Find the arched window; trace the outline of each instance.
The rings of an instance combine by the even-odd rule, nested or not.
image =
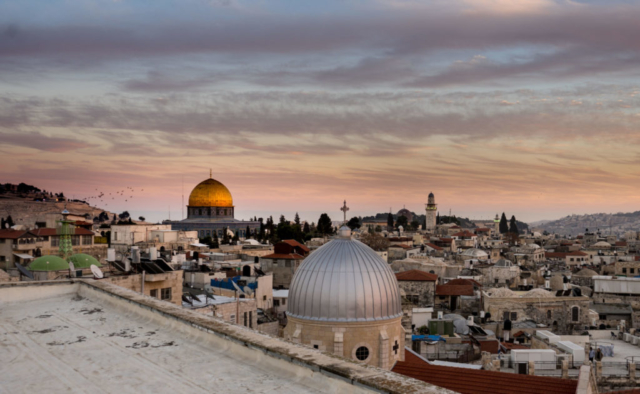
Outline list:
[[[572,321],[577,322],[579,321],[580,309],[578,306],[574,306],[573,308],[572,306]]]

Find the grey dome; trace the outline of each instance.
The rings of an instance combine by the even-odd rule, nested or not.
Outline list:
[[[287,311],[289,316],[307,320],[346,322],[385,320],[401,316],[402,312],[398,285],[394,274],[385,261],[366,245],[347,236],[335,239],[322,246],[305,259],[294,275],[291,283]]]

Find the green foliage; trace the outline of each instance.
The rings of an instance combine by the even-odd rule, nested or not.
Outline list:
[[[361,223],[359,218],[357,217],[353,217],[347,222],[347,226],[352,230],[354,230],[361,227]]]
[[[303,225],[303,229],[302,231],[304,235],[309,234],[311,230],[308,222],[305,222],[304,227]]]
[[[391,231],[394,227],[394,219],[392,214],[390,212],[387,217],[387,226],[389,231]]]
[[[503,211],[501,218],[499,226],[499,230],[501,234],[505,234],[509,232],[509,229],[507,219],[505,214]]]
[[[404,229],[408,229],[408,220],[406,216],[402,215],[398,217],[396,221],[396,228],[399,228],[401,225]]]
[[[517,225],[515,216],[513,215],[510,221],[510,223],[509,232],[513,234],[519,234],[518,227]]]
[[[295,224],[299,226],[301,222],[300,223],[300,218],[297,212],[296,212],[294,220]]]
[[[331,218],[326,213],[322,213],[320,217],[318,222],[317,229],[318,233],[322,234],[323,235],[329,235],[333,234],[333,228]]]

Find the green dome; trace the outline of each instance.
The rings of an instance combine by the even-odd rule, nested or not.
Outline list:
[[[73,263],[76,269],[81,269],[88,268],[92,265],[96,265],[97,267],[101,267],[99,261],[92,256],[86,254],[78,253],[80,254],[75,254],[71,256],[69,260]]]
[[[65,260],[60,257],[52,255],[37,257],[28,267],[31,271],[50,271],[69,270],[69,264]]]

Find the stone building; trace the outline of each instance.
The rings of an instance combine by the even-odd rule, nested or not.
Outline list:
[[[157,274],[145,273],[144,280],[141,273],[133,274],[125,274],[106,277],[100,281],[108,282],[128,289],[138,293],[142,293],[146,295],[178,305],[182,305],[183,279],[183,270],[176,270]]]
[[[228,188],[218,181],[212,178],[210,173],[210,178],[205,180],[196,186],[192,191],[189,197],[187,208],[187,219],[179,221],[169,221],[163,222],[170,225],[173,230],[193,231],[197,231],[200,238],[217,235],[221,240],[226,229],[236,234],[241,238],[245,238],[247,227],[252,232],[259,230],[260,223],[255,221],[243,221],[235,219],[235,209],[232,196]]]
[[[294,240],[285,240],[274,245],[274,253],[262,256],[260,260],[261,269],[266,273],[273,273],[273,287],[280,289],[289,289],[293,276],[306,256],[310,254],[310,249],[306,246]]]
[[[433,193],[431,192],[428,197],[428,202],[426,206],[426,211],[425,230],[433,233],[436,229],[437,209],[437,205],[435,202],[435,198]]]
[[[637,261],[617,261],[614,263],[615,269],[615,275],[621,276],[634,277],[640,275],[640,261]]]
[[[591,302],[590,298],[583,296],[579,297],[569,296],[556,297],[554,293],[541,289],[534,289],[522,295],[500,296],[495,296],[485,293],[482,298],[484,311],[489,312],[495,321],[503,321],[507,318],[513,322],[532,320],[539,324],[544,324],[550,326],[554,332],[568,334],[576,330],[582,330],[589,322],[589,306]]]
[[[420,270],[412,270],[396,273],[395,276],[404,298],[413,305],[421,308],[434,306],[435,294],[435,287],[438,279],[437,275],[428,273]]]
[[[361,363],[372,365],[389,370],[397,361],[402,360],[405,334],[401,321],[403,315],[398,284],[389,266],[368,246],[351,238],[351,230],[344,225],[339,231],[338,236],[314,252],[305,260],[296,273],[291,284],[287,313],[288,322],[283,335],[289,341],[305,344],[326,352],[349,358]]]
[[[26,265],[39,256],[48,255],[58,255],[60,250],[60,236],[55,228],[41,228],[33,230],[18,230],[8,229],[0,230],[0,268],[3,268],[13,276],[17,275],[15,267],[15,263]],[[73,253],[85,253],[93,256],[98,260],[106,256],[107,244],[96,244],[94,241],[94,233],[86,229],[77,227],[73,230],[74,234],[71,239]]]
[[[583,269],[576,273],[571,276],[570,282],[575,285],[589,287],[593,286],[593,282],[592,278],[598,275],[598,273],[592,270],[587,268],[583,268]]]

